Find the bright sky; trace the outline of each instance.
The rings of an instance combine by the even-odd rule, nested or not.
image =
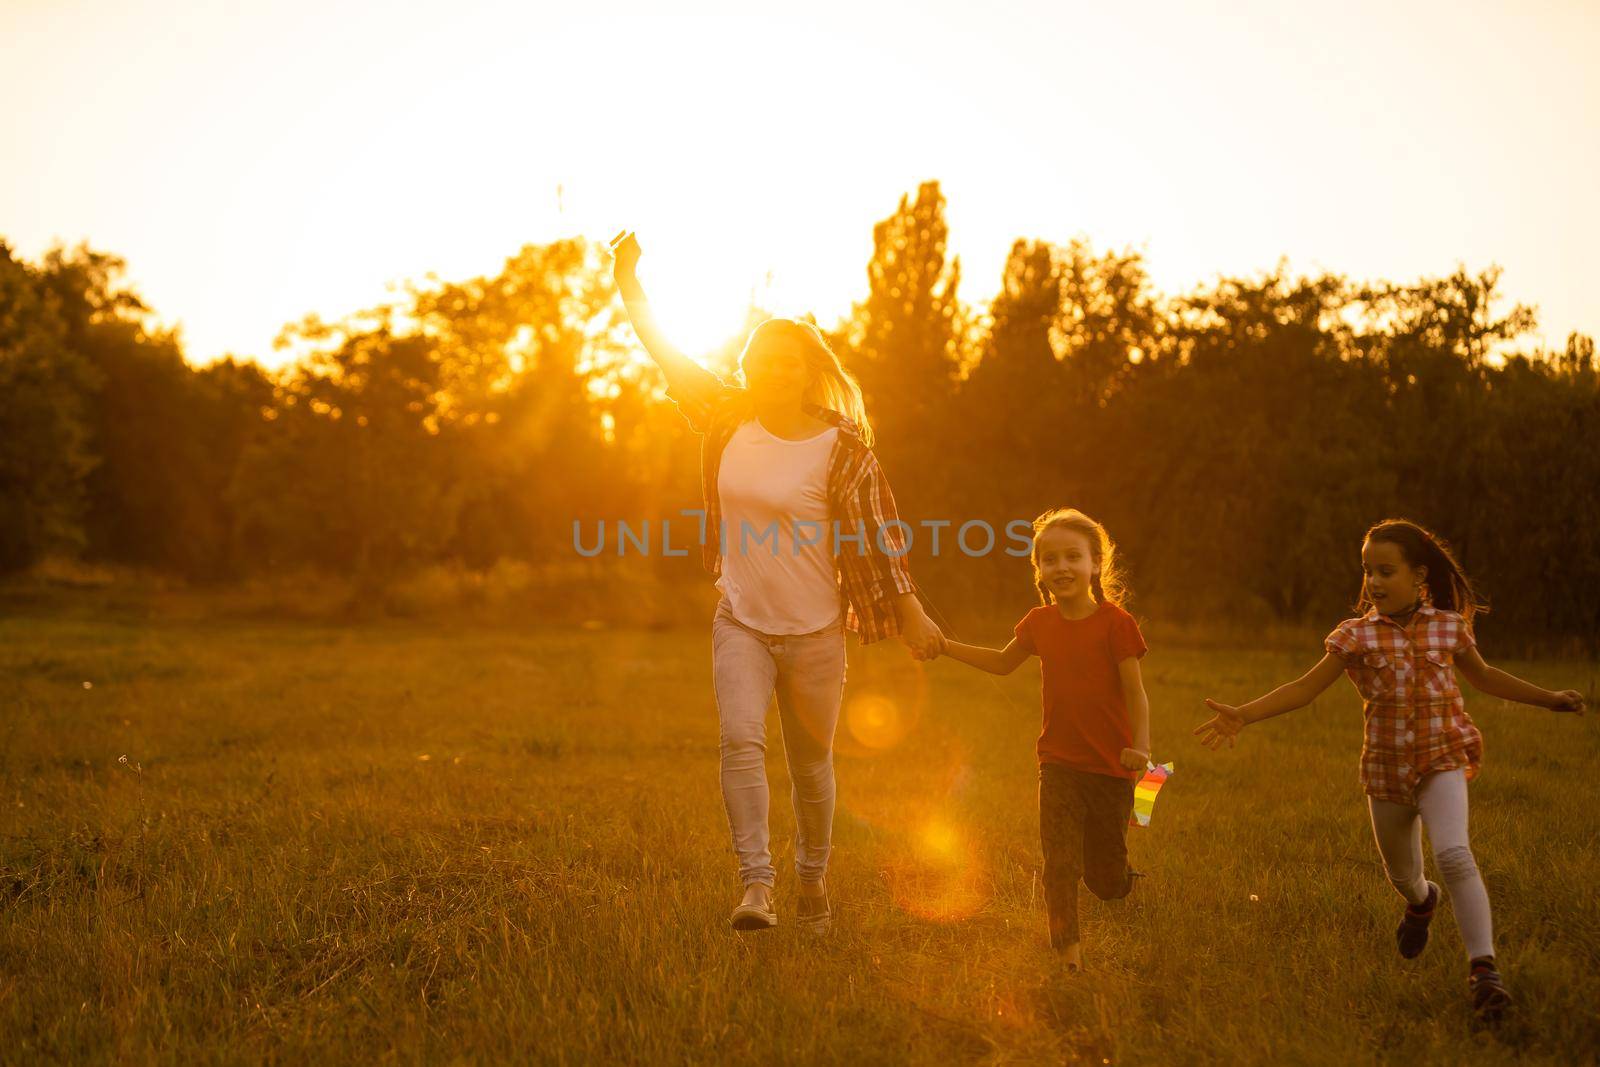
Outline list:
[[[664,322],[689,348],[735,329],[753,289],[766,307],[833,319],[864,293],[872,225],[924,179],[941,180],[969,301],[991,296],[1008,246],[1019,236],[1143,249],[1157,286],[1175,292],[1224,273],[1261,271],[1287,255],[1291,268],[1401,281],[1500,263],[1509,297],[1540,306],[1543,341],[1558,347],[1572,328],[1600,335],[1600,10],[1589,0],[1533,0],[1521,4],[1359,0],[1348,4],[990,2],[631,3],[402,5],[385,0],[304,0],[227,4],[196,0],[0,0],[0,234],[29,259],[60,238],[123,255],[136,285],[167,322],[180,322],[193,362],[231,353],[279,362],[269,343],[282,325],[312,311],[335,317],[385,299],[387,283],[435,272],[448,279],[495,271],[521,244],[635,228],[647,252],[641,270]]]

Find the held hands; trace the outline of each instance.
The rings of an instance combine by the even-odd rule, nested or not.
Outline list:
[[[613,276],[624,277],[632,274],[642,253],[636,234],[631,231],[623,230],[611,239],[609,251],[613,259]]]
[[[1549,705],[1551,709],[1557,712],[1572,712],[1582,716],[1586,711],[1586,701],[1584,695],[1576,690],[1553,691],[1554,702]]]
[[[1216,713],[1214,717],[1197,727],[1192,731],[1207,748],[1215,751],[1226,741],[1229,748],[1234,747],[1239,732],[1246,723],[1240,709],[1207,698],[1204,703]]]
[[[1120,764],[1127,771],[1145,771],[1150,763],[1150,752],[1130,747],[1124,747],[1120,755]]]
[[[918,603],[902,624],[901,639],[907,647],[913,659],[918,661],[931,660],[938,657],[944,649],[944,634],[927,616]]]

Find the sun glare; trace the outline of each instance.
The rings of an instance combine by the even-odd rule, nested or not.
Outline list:
[[[918,836],[923,856],[928,860],[941,863],[949,863],[957,860],[961,841],[956,829],[946,821],[934,820],[925,825]]]
[[[752,303],[760,298],[757,276],[740,264],[731,263],[711,249],[697,248],[682,241],[649,244],[639,272],[657,322],[669,341],[687,354],[701,360],[740,335]]]
[[[908,832],[905,839],[910,852],[885,865],[883,875],[897,906],[909,914],[935,922],[953,922],[975,915],[988,900],[987,882],[980,853],[955,824],[943,817],[935,816]]]
[[[850,701],[845,710],[845,725],[850,737],[864,747],[874,751],[883,751],[900,743],[914,724],[910,716],[902,711],[899,705],[885,694],[870,692],[859,695]]]

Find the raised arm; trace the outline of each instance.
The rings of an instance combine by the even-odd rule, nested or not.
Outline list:
[[[1455,666],[1472,687],[1480,692],[1502,699],[1561,711],[1584,712],[1585,702],[1583,694],[1575,690],[1555,691],[1544,689],[1490,665],[1483,658],[1475,646],[1455,656]]]
[[[679,394],[716,384],[715,376],[668,342],[657,325],[644,291],[637,278],[636,268],[642,252],[635,233],[624,230],[612,239],[611,250],[613,261],[613,276],[633,328],[645,350],[661,368],[667,379],[669,390]]]
[[[1292,711],[1307,705],[1334,682],[1344,670],[1343,661],[1329,652],[1310,670],[1300,677],[1247,704],[1235,707],[1206,698],[1205,703],[1215,714],[1213,718],[1195,728],[1193,732],[1207,748],[1217,749],[1225,740],[1231,748],[1243,726]]]
[[[979,669],[998,675],[1009,675],[1031,655],[1014,638],[1002,649],[964,644],[946,639],[941,649],[945,655]]]

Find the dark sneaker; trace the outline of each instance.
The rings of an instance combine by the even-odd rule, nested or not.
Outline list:
[[[1429,939],[1429,929],[1439,897],[1439,887],[1429,880],[1427,899],[1420,905],[1408,905],[1395,933],[1400,954],[1408,959],[1417,957],[1424,949]]]
[[[1505,987],[1491,957],[1484,957],[1472,961],[1469,985],[1475,1019],[1490,1026],[1498,1023],[1513,1001]]]
[[[797,898],[795,920],[796,925],[812,933],[819,934],[827,933],[831,927],[831,911],[828,898],[825,893],[820,896],[809,896],[801,893]]]

